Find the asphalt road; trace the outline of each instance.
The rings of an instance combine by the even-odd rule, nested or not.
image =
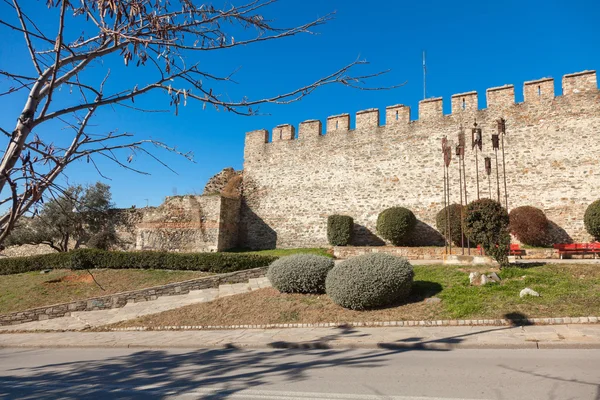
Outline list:
[[[593,399],[600,400],[600,350],[388,350],[243,350],[237,349],[199,350],[67,349],[2,349],[0,353],[0,398],[38,399],[73,398],[98,399],[111,398],[252,399],[336,399],[428,400],[439,399]]]

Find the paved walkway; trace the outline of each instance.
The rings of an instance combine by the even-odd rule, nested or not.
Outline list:
[[[248,283],[244,283],[221,285],[217,288],[191,291],[187,294],[171,296],[163,296],[151,301],[130,303],[121,308],[105,310],[78,312],[72,312],[70,316],[1,327],[0,331],[23,331],[46,330],[52,331],[71,330],[78,330],[102,326],[174,309],[193,304],[211,301],[217,298],[239,294],[271,286],[267,277],[250,279]]]
[[[538,349],[561,348],[600,348],[600,324],[593,325],[571,325],[504,327],[410,327],[354,328],[345,327],[327,328],[251,329],[209,331],[75,332],[27,333],[8,333],[0,334],[0,347],[75,347],[90,348],[102,347],[125,348],[225,348],[229,347],[254,348],[311,349],[344,348],[422,349],[443,350],[459,348],[523,348]]]

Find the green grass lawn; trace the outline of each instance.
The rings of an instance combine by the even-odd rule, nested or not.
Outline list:
[[[94,282],[91,275],[86,271],[54,270],[46,274],[34,272],[0,276],[0,314],[23,310],[38,307],[100,296],[187,280],[212,275],[208,273],[193,271],[141,270],[116,270],[100,269],[91,271],[98,284]]]
[[[488,284],[484,286],[470,286],[467,274],[456,267],[446,266],[415,266],[415,283],[417,292],[421,284],[427,286],[429,281],[440,284],[442,289],[436,296],[442,299],[444,307],[444,316],[450,318],[500,318],[509,313],[520,313],[529,317],[586,316],[600,316],[600,265],[584,264],[580,265],[548,264],[529,268],[509,267],[499,272],[502,282]],[[541,294],[541,297],[530,297],[520,298],[519,294],[526,286]],[[482,273],[486,270],[478,268]]]

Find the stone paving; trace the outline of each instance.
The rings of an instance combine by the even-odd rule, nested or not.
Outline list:
[[[8,333],[0,334],[0,347],[65,347],[126,348],[130,347],[143,348],[270,348],[293,349],[358,348],[370,348],[406,350],[445,350],[462,348],[533,349],[572,348],[600,349],[600,325],[571,325],[504,327],[465,326],[457,327],[405,327],[351,328],[347,327],[268,329],[249,329],[198,331],[61,332],[39,333]]]
[[[250,279],[248,283],[242,283],[221,285],[217,288],[190,291],[187,295],[163,296],[151,301],[129,303],[123,307],[106,310],[79,312],[72,312],[70,316],[1,327],[0,331],[23,331],[46,330],[52,331],[77,330],[102,326],[174,309],[193,304],[211,301],[217,298],[239,294],[271,286],[267,277]]]

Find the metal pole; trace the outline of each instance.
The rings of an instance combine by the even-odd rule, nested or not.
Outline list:
[[[499,174],[498,161],[498,152],[496,148],[495,151],[495,156],[496,166],[497,184],[497,200],[500,204],[501,202],[500,195],[501,197],[500,190]]]
[[[443,162],[443,166],[444,170],[443,174],[444,188],[444,194],[443,192],[444,198],[443,202],[444,204],[444,208],[446,211],[446,222],[445,226],[444,233],[446,239],[445,244],[445,253],[448,254],[448,245],[447,241],[448,235],[447,237],[448,229],[447,204],[446,203],[447,197],[446,192],[447,192],[446,171],[445,162]]]
[[[423,53],[423,99],[426,99],[426,55],[424,50]]]
[[[479,182],[478,167],[478,148],[476,145],[475,149],[476,161],[476,180],[477,196],[478,201],[480,198]]]
[[[452,254],[452,234],[450,220],[450,211],[449,207],[450,203],[450,184],[449,169],[450,168],[446,167],[447,181],[447,205],[448,203],[447,211],[447,220],[449,244],[449,254]],[[447,149],[450,150],[450,148]]]
[[[468,203],[467,192],[467,186],[466,171],[464,158],[464,154],[463,153],[462,162],[463,168],[462,168],[464,176],[463,183],[464,187],[464,191],[465,207]],[[467,243],[468,255],[470,255],[470,241],[467,237]],[[464,221],[464,220],[465,219],[461,220],[461,228]],[[463,212],[462,208],[460,212]],[[464,219],[464,215],[463,213],[463,217]]]
[[[506,178],[505,161],[504,142],[504,133],[500,136],[502,136],[501,143],[502,141],[502,149],[503,169],[504,186],[505,196],[505,207],[508,212],[508,202],[507,185]]]
[[[461,252],[463,256],[464,254],[464,239],[463,222],[462,224],[463,218],[463,197],[462,186],[463,188],[462,179],[461,158],[462,158],[461,153],[461,149],[460,144],[457,148],[457,154],[459,157],[458,161],[459,171],[459,181],[460,203],[460,214],[461,236]]]

